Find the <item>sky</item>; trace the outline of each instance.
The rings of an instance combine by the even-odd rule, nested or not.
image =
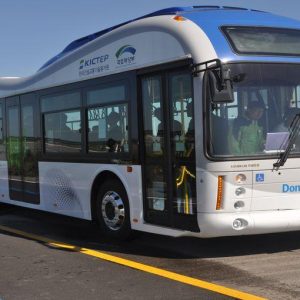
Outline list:
[[[262,10],[300,20],[300,0],[205,0],[184,0],[100,0],[0,0],[0,77],[10,76],[25,77],[34,74],[44,63],[57,54],[71,42],[76,39],[112,26],[164,8],[175,6],[210,5],[222,5],[243,7]]]

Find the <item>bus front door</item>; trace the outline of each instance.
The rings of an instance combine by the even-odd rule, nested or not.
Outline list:
[[[143,139],[141,144],[142,150],[143,187],[144,191],[144,218],[146,222],[169,227],[198,232],[199,230],[197,223],[196,190],[195,155],[192,84],[192,77],[189,71],[180,71],[176,72],[167,72],[141,77],[140,83],[142,101],[141,105],[143,125],[141,131]]]

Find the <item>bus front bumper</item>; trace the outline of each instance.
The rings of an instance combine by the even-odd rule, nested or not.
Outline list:
[[[225,236],[248,235],[280,232],[295,231],[300,230],[300,210],[279,210],[275,211],[255,211],[243,213],[222,213],[224,212],[216,213],[198,213],[198,222],[201,232],[197,235],[204,238]]]

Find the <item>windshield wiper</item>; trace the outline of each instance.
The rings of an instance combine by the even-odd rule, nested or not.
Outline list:
[[[289,130],[290,133],[287,141],[287,145],[285,151],[282,153],[281,153],[279,158],[276,163],[273,164],[274,169],[277,171],[280,167],[284,165],[293,147],[295,141],[299,133],[300,129],[300,113],[299,113],[295,115],[293,120],[291,123]]]

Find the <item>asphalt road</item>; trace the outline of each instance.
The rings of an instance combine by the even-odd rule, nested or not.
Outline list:
[[[133,241],[119,243],[102,237],[94,226],[87,222],[65,217],[19,208],[0,205],[0,224],[13,228],[77,246],[93,249],[124,258],[196,278],[270,299],[300,299],[300,232],[268,235],[210,239],[182,238],[178,239],[148,234],[142,234]],[[0,231],[0,299],[89,299],[231,299],[229,297],[119,265],[74,252],[55,248],[39,242]]]

